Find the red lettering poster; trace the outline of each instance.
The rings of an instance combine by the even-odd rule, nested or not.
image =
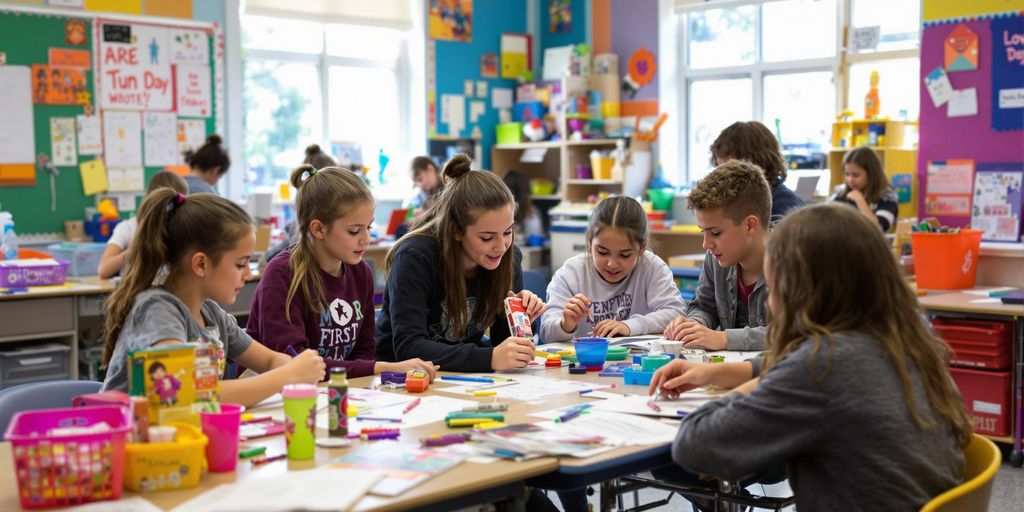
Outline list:
[[[107,22],[100,32],[101,39],[99,44],[100,104],[103,109],[167,111],[173,109],[174,93],[168,47],[168,29],[142,25],[121,24],[117,22]]]

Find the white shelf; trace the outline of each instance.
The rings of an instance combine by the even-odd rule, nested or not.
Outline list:
[[[544,141],[540,142],[525,142],[510,144],[497,144],[493,146],[495,149],[506,150],[521,150],[539,148],[557,148],[561,146],[561,141]]]
[[[1024,243],[1010,243],[988,242],[981,242],[980,253],[983,256],[1007,257],[1016,258],[1024,258]]]
[[[566,184],[575,185],[591,185],[595,186],[602,185],[620,185],[624,182],[621,180],[609,180],[587,179],[570,179],[565,181]]]

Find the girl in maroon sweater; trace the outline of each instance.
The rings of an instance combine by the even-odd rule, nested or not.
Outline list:
[[[319,170],[304,164],[291,172],[291,183],[297,190],[297,227],[295,244],[272,259],[267,266],[256,291],[246,329],[249,334],[278,352],[301,351],[307,348],[315,350],[324,358],[328,368],[344,367],[350,377],[360,377],[387,371],[425,370],[433,377],[437,370],[433,364],[417,358],[392,363],[374,360],[375,337],[373,272],[362,256],[370,242],[370,231],[374,216],[374,201],[370,189],[353,172],[337,167],[329,167]]]

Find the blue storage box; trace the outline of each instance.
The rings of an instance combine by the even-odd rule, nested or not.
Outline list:
[[[69,262],[67,275],[78,277],[96,275],[98,271],[98,266],[106,245],[102,243],[66,243],[48,245],[47,250],[56,258]]]
[[[623,370],[624,385],[638,385],[649,386],[655,372],[647,372],[634,370],[629,368]]]
[[[513,120],[524,124],[533,118],[543,119],[546,111],[545,107],[541,101],[529,101],[525,102],[518,102],[513,107]],[[529,112],[529,116],[527,116],[527,112]]]

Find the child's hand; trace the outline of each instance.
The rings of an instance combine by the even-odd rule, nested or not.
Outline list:
[[[859,205],[867,203],[866,199],[862,192],[858,190],[850,190],[845,197],[849,200]]]
[[[436,377],[436,373],[439,367],[428,361],[424,361],[419,358],[415,358],[393,363],[378,361],[375,364],[374,370],[377,375],[384,371],[401,372],[407,372],[411,370],[421,370],[427,372],[432,382]]]
[[[714,370],[711,364],[701,363],[677,359],[659,368],[652,377],[649,387],[649,394],[653,395],[660,390],[662,397],[670,399],[675,399],[682,393],[708,384]]]
[[[620,321],[609,319],[599,322],[594,328],[593,335],[597,337],[605,337],[628,336],[631,332],[630,328],[624,323]]]
[[[523,290],[516,294],[510,291],[507,296],[511,297],[518,296],[522,301],[528,315],[531,323],[547,309],[547,305],[536,295],[528,290]]]
[[[526,366],[534,360],[535,349],[531,340],[525,338],[513,337],[509,337],[493,349],[491,366],[494,371],[516,368],[521,368]]]
[[[713,330],[695,321],[682,322],[677,331],[679,336],[677,339],[684,342],[684,348],[702,348],[706,350],[723,350],[727,349],[727,338],[724,331]]]
[[[681,315],[678,316],[669,323],[665,329],[663,335],[666,339],[678,341],[679,332],[681,329],[682,324],[690,321],[686,316]]]
[[[563,318],[560,325],[563,332],[570,333],[575,331],[581,321],[591,315],[589,307],[593,302],[583,294],[577,294],[569,299],[566,304],[563,311]]]
[[[316,384],[324,378],[326,365],[322,357],[314,350],[307,349],[291,359],[291,360],[285,367],[290,378],[290,383],[303,383]]]

